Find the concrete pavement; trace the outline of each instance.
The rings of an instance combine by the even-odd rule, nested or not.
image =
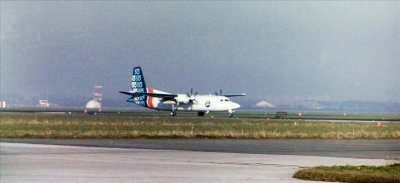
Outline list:
[[[396,162],[396,160],[344,158],[288,155],[254,154],[215,152],[200,152],[177,150],[158,150],[127,148],[108,148],[29,144],[7,143],[0,143],[0,182],[219,182],[309,182],[291,178],[293,173],[301,168],[322,165],[382,165]]]

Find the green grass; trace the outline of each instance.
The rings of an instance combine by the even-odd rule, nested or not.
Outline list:
[[[254,118],[222,118],[217,115],[213,118],[209,117],[202,118],[186,114],[181,117],[170,117],[162,113],[158,115],[143,113],[147,115],[133,114],[113,114],[95,115],[91,116],[84,114],[18,113],[0,113],[0,138],[128,138],[220,138],[255,139],[400,139],[400,123],[396,122],[392,122],[382,123],[380,127],[376,127],[376,123],[342,122],[322,122],[294,120],[287,120]]]
[[[298,179],[320,181],[338,182],[359,183],[400,183],[400,164],[392,164],[394,165],[382,166],[337,166],[327,167],[323,166],[307,169],[301,170],[295,173],[293,177]]]
[[[356,120],[383,121],[400,121],[400,115],[396,114],[378,114],[356,113],[332,113],[324,112],[317,113],[309,112],[303,112],[301,116],[302,117],[299,117],[297,112],[288,112],[288,116],[283,119],[304,119],[313,120],[311,119],[320,120]],[[235,113],[235,116],[243,118],[250,118],[259,119],[264,118],[274,119],[275,117],[276,112],[271,111],[267,112],[263,112],[259,111],[261,112],[239,112]]]

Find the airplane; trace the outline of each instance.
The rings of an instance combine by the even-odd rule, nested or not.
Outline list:
[[[218,93],[206,95],[198,95],[198,92],[193,93],[193,89],[190,90],[190,94],[173,94],[154,89],[150,87],[146,87],[146,85],[141,67],[133,67],[133,71],[131,87],[132,90],[128,91],[120,91],[120,93],[125,94],[130,96],[127,102],[131,102],[141,106],[160,111],[170,111],[170,116],[176,116],[177,111],[190,111],[197,112],[199,116],[204,116],[207,112],[207,114],[212,111],[227,111],[229,117],[233,117],[233,113],[234,113],[236,109],[240,108],[240,104],[230,101],[229,97],[245,96],[245,93],[241,94],[227,95],[222,95],[222,89],[218,95]]]

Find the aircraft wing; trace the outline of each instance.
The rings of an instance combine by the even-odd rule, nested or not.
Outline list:
[[[160,98],[173,98],[178,96],[174,94],[169,94],[153,93],[137,93],[139,94],[143,94],[143,95],[155,97]]]
[[[234,97],[243,96],[247,95],[244,93],[242,94],[234,94],[228,95],[224,95],[222,96],[229,97]]]
[[[140,93],[135,93],[131,91],[126,92],[124,91],[120,91],[120,93],[128,95],[143,95],[155,97],[160,98],[173,98],[178,96],[174,94],[170,94],[154,93],[144,93],[146,92]]]

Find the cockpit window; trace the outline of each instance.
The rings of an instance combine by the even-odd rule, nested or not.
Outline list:
[[[229,99],[225,99],[225,101],[229,101]]]

